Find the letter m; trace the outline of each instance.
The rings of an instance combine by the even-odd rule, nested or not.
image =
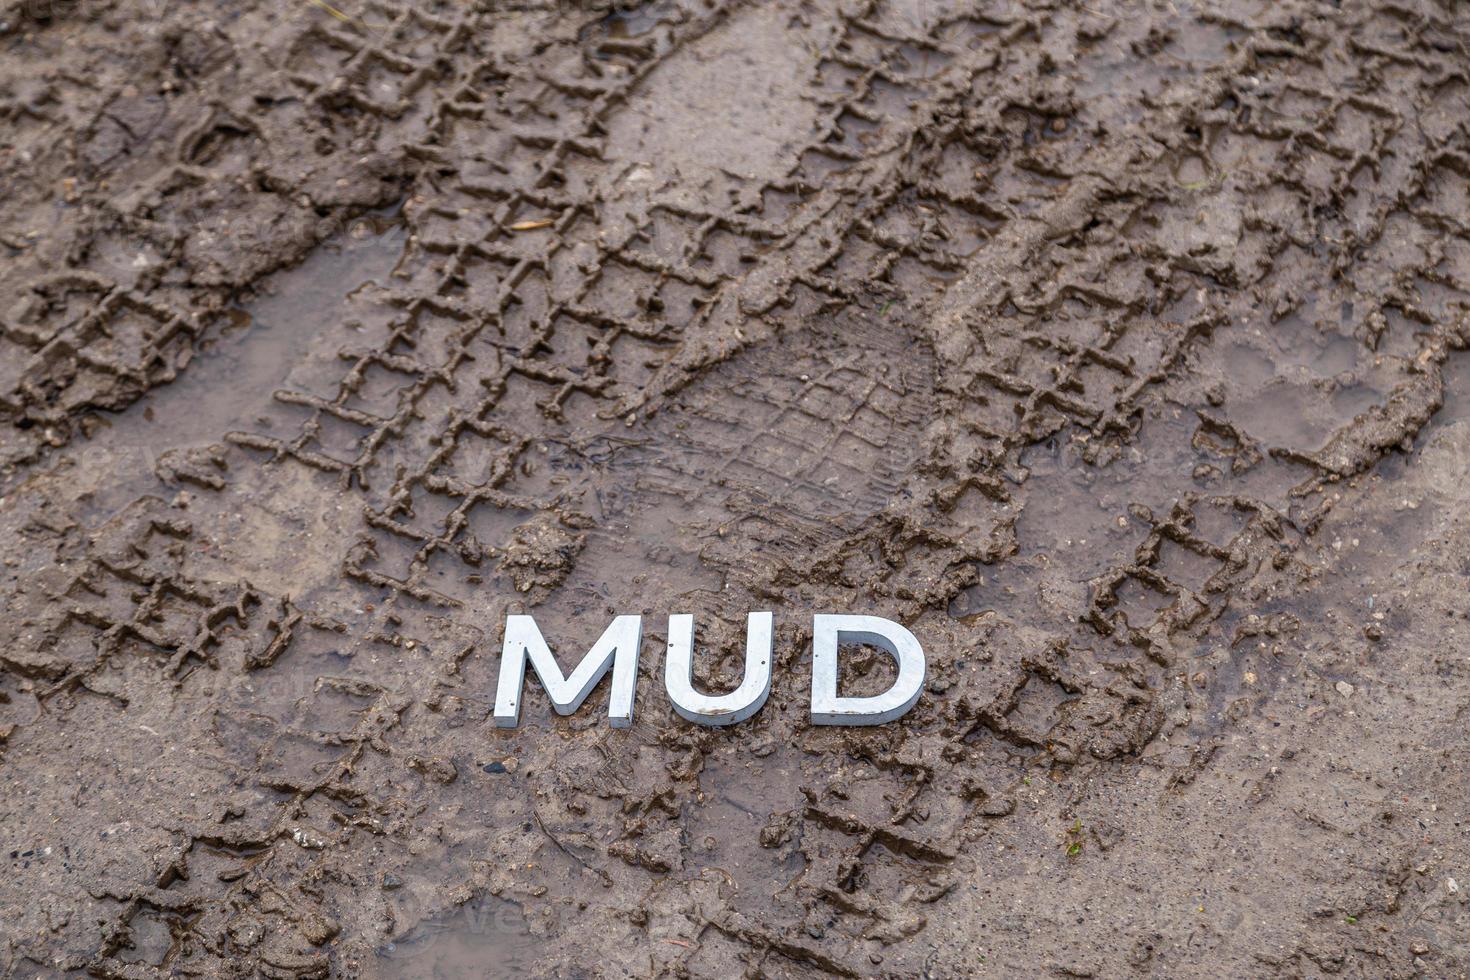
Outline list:
[[[613,727],[631,726],[641,638],[641,616],[617,616],[569,676],[564,676],[532,616],[510,614],[507,618],[494,713],[495,724],[500,727],[518,726],[524,684],[525,666],[528,659],[547,693],[555,711],[563,716],[574,713],[611,667],[613,673],[609,717]]]

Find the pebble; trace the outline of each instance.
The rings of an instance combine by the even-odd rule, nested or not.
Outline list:
[[[1351,697],[1355,689],[1352,685],[1344,681],[1340,681],[1335,684],[1335,688],[1339,694],[1345,697]]]
[[[327,845],[327,841],[321,837],[305,829],[298,829],[293,831],[292,838],[297,844],[303,848],[311,850],[323,850]]]

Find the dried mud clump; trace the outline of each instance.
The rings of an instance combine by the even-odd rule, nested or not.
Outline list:
[[[498,564],[499,571],[509,577],[517,592],[526,593],[537,590],[544,595],[564,582],[573,569],[578,555],[585,545],[587,535],[570,530],[554,515],[542,513],[516,528],[512,533]]]

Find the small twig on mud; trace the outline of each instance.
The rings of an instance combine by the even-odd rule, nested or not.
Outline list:
[[[308,3],[323,10],[340,21],[346,23],[350,23],[354,22],[354,18],[325,2],[325,0],[307,0]]]
[[[557,848],[561,852],[576,862],[582,867],[596,874],[610,887],[613,883],[611,876],[606,872],[589,864],[562,844],[559,839],[546,828],[537,809],[533,806],[532,810],[535,821],[538,827]]]

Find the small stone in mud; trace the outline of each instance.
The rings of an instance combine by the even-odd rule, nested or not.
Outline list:
[[[1363,628],[1363,634],[1369,641],[1376,642],[1380,641],[1384,635],[1382,627],[1376,623],[1370,623]]]
[[[1334,686],[1338,693],[1345,697],[1349,697],[1353,695],[1354,691],[1354,686],[1344,681],[1339,681]]]
[[[500,762],[493,762],[483,766],[483,770],[487,773],[492,774],[503,774],[508,771],[505,765]]]
[[[985,801],[980,810],[981,815],[988,817],[1004,817],[1015,811],[1015,803],[1012,799],[1001,797],[994,797]]]
[[[258,944],[264,933],[263,927],[255,918],[246,917],[232,922],[227,928],[232,941],[240,950],[247,950]]]
[[[775,752],[778,746],[774,738],[767,734],[762,734],[749,743],[749,752],[758,758],[764,758]]]
[[[402,881],[399,877],[391,872],[385,872],[382,877],[381,882],[381,886],[383,890],[394,890],[402,886]]]
[[[326,848],[327,842],[324,838],[314,832],[307,829],[296,829],[292,834],[292,839],[302,848],[310,850],[321,850]]]
[[[439,758],[421,758],[412,760],[409,764],[410,768],[437,782],[444,784],[452,783],[457,777],[457,771],[450,760]]]
[[[305,938],[314,945],[322,945],[334,938],[340,931],[340,925],[334,919],[315,912],[308,912],[301,917],[298,923],[298,927]]]

